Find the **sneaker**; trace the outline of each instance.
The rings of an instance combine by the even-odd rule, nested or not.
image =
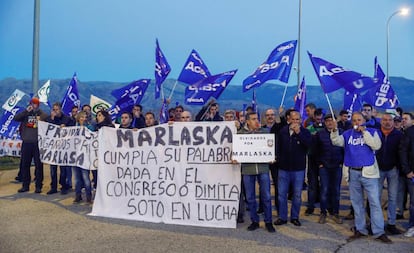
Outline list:
[[[305,212],[305,216],[309,216],[313,214],[314,210],[315,209],[309,208],[307,208]]]
[[[347,242],[350,242],[355,240],[358,239],[365,237],[366,235],[363,234],[356,230],[354,234],[347,239]]]
[[[388,224],[385,228],[385,230],[388,234],[392,235],[396,235],[401,234],[401,232],[398,228],[397,229],[395,225]]]
[[[379,241],[380,241],[380,242],[388,244],[392,244],[393,242],[384,234],[381,235],[374,240]]]
[[[412,227],[408,229],[404,234],[405,237],[413,237],[414,235],[414,227]]]
[[[61,195],[65,195],[68,194],[68,190],[66,189],[61,189]]]
[[[91,195],[87,195],[86,197],[86,201],[88,204],[92,204],[93,203],[92,198],[92,196]]]
[[[49,195],[57,193],[57,190],[56,189],[52,189],[48,191],[47,194],[48,195]]]
[[[286,224],[288,222],[285,220],[283,220],[279,218],[280,219],[278,219],[274,222],[274,226],[275,224],[277,226]]]
[[[257,211],[257,214],[263,214],[264,212],[263,208],[259,208]]]
[[[332,215],[331,217],[334,221],[335,223],[339,224],[343,224],[343,219],[338,215],[340,214],[334,214],[336,215]]]
[[[41,193],[41,188],[36,188],[34,192],[37,193]]]
[[[259,228],[260,227],[258,222],[252,222],[251,225],[248,226],[247,230],[249,231],[253,231]]]
[[[275,228],[273,226],[271,222],[269,223],[265,223],[265,226],[268,232],[270,233],[274,233],[275,232]]]
[[[325,224],[326,222],[326,214],[320,214],[319,221],[317,221],[321,224]]]
[[[244,223],[244,218],[242,217],[238,217],[237,219],[237,223]]]

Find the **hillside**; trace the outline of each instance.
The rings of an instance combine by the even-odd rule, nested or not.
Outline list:
[[[115,98],[110,95],[110,91],[123,86],[128,83],[121,83],[101,81],[85,82],[79,81],[78,88],[81,99],[81,104],[89,103],[90,95],[92,94],[114,104]],[[222,112],[226,109],[232,109],[241,110],[244,104],[251,105],[252,92],[243,93],[241,86],[229,85],[218,100]],[[280,104],[284,88],[281,84],[266,83],[257,89],[257,97],[259,109],[263,110],[270,107],[277,108]],[[391,80],[392,85],[400,100],[400,106],[409,111],[414,111],[414,104],[412,101],[412,95],[414,92],[414,81],[399,77],[392,77]],[[12,78],[8,78],[0,81],[0,102],[2,105],[16,88],[28,93],[31,91],[31,80],[19,80]],[[61,101],[71,79],[61,79],[59,80],[51,80],[51,92],[50,97],[51,102]],[[307,86],[308,103],[313,101],[318,107],[329,108],[324,94],[319,86]],[[154,83],[151,83],[141,104],[143,105],[145,111],[159,112],[161,101],[154,100]],[[341,110],[343,101],[343,89],[329,94],[329,98],[333,106],[334,110]],[[171,105],[175,105],[176,103],[183,104],[185,84],[178,83],[173,96]],[[296,86],[288,87],[285,99],[284,106],[289,107],[293,106],[293,99],[297,91]],[[175,81],[174,79],[167,79],[164,84],[164,92],[168,97]],[[183,106],[194,112],[199,110],[200,106]],[[26,96],[18,105],[25,106],[28,102],[29,98]],[[40,86],[46,81],[47,80],[40,80]]]

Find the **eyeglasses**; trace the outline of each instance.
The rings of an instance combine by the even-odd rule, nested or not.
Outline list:
[[[274,116],[276,114],[265,114],[266,117],[270,116]]]

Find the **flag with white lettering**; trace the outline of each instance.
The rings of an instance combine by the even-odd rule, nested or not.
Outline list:
[[[113,90],[111,93],[117,100],[132,93],[134,93],[145,87],[145,90],[148,86],[151,80],[149,79],[138,79],[140,80],[134,81],[118,89]]]
[[[201,80],[194,84],[187,86],[185,92],[185,103],[191,105],[203,105],[211,97],[218,99],[221,94],[227,86],[234,76],[238,70],[233,70],[227,72],[215,75]]]
[[[170,73],[171,69],[164,55],[159,46],[158,39],[156,39],[156,49],[155,56],[156,60],[155,65],[155,99],[157,99],[160,97],[161,89],[161,85],[164,81],[168,75]]]
[[[49,105],[49,99],[48,99],[50,92],[50,80],[48,80],[37,92],[38,98],[39,96],[39,101],[45,104],[45,105]]]
[[[11,111],[13,109],[26,93],[23,92],[18,89],[16,89],[3,105],[2,108],[7,111]]]
[[[359,93],[352,93],[348,91],[345,91],[344,94],[344,99],[343,110],[346,110],[348,113],[349,118],[351,118],[352,113],[356,111],[360,111],[362,108],[362,104],[361,97]]]
[[[126,86],[122,88],[124,92],[118,99],[114,105],[109,109],[109,113],[114,120],[120,113],[126,111],[132,111],[133,106],[140,103],[149,85],[150,81],[149,79],[140,79],[142,80],[135,81]],[[116,95],[120,93],[115,92]],[[114,93],[111,94],[114,95]]]
[[[212,76],[211,75],[207,67],[196,50],[193,49],[188,58],[177,80],[188,84],[193,84],[201,80],[210,76]]]
[[[339,89],[343,88],[352,93],[360,93],[373,87],[377,84],[376,79],[369,77],[334,64],[323,59],[313,56],[309,51],[308,54],[311,61],[322,88],[325,93],[329,93]]]
[[[392,109],[396,108],[399,104],[399,100],[392,87],[387,77],[380,66],[377,61],[377,57],[375,57],[375,69],[374,78],[378,78],[379,82],[377,86],[367,91],[362,97],[364,101],[376,107],[386,109]]]
[[[302,119],[306,116],[305,113],[306,97],[306,89],[305,78],[303,77],[302,81],[298,89],[296,96],[294,109],[298,111],[302,117]]]
[[[91,112],[95,115],[98,111],[110,109],[112,105],[108,102],[102,99],[91,94],[90,99]]]
[[[258,87],[267,81],[272,79],[279,80],[287,84],[289,78],[295,53],[297,42],[296,40],[291,40],[283,43],[277,46],[271,53],[265,62],[258,67],[253,74],[246,78],[243,82],[243,93],[253,88],[257,88]]]
[[[3,114],[2,118],[0,120],[0,125],[1,127],[0,132],[0,136],[2,136],[6,138],[12,138],[15,133],[18,129],[20,124],[21,123],[13,120],[14,116],[23,110],[25,109],[16,105],[14,108],[9,111],[5,111]]]
[[[69,115],[71,111],[74,106],[80,107],[80,98],[77,86],[78,81],[77,79],[77,75],[78,74],[74,73],[61,104],[62,106],[62,112],[67,115]]]

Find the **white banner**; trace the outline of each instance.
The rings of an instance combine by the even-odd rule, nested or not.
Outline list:
[[[274,134],[235,134],[233,137],[233,146],[232,159],[242,163],[267,163],[275,160],[275,138]]]
[[[69,127],[64,127],[40,121],[38,123],[38,143],[40,154],[40,158],[43,163],[59,165],[77,166],[89,170],[96,170],[98,165],[97,156],[99,143],[98,142],[98,136],[96,132],[92,132],[88,128],[79,126]]]
[[[231,156],[232,136],[236,129],[233,122],[176,122],[170,125],[165,124],[137,130],[108,128],[104,127],[99,130],[99,157],[98,184],[93,209],[91,215],[155,222],[210,227],[218,227],[235,228],[238,211],[241,178],[240,171],[240,165],[231,164]]]
[[[7,156],[20,157],[21,153],[21,150],[22,140],[4,139],[3,138],[0,142],[0,156]]]

